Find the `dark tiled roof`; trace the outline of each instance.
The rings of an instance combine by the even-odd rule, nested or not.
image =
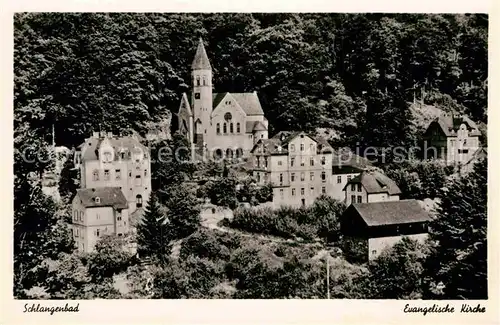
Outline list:
[[[370,194],[383,193],[387,193],[390,195],[394,195],[401,194],[401,191],[395,182],[385,175],[380,172],[376,171],[364,171],[360,174],[349,181],[346,185],[346,188],[350,184],[355,183],[353,184],[361,183],[369,195]]]
[[[82,201],[83,206],[88,207],[100,207],[111,206],[117,209],[125,209],[128,207],[126,198],[123,194],[122,190],[118,187],[102,187],[100,188],[94,188],[78,189],[77,194],[78,198]],[[97,202],[96,198],[99,198],[99,202]]]
[[[270,139],[260,139],[254,146],[251,151],[252,153],[256,150],[258,146],[263,145],[263,150],[262,154],[264,155],[281,154],[286,154],[289,152],[285,149],[287,148],[282,147],[280,141],[277,139],[272,138]]]
[[[357,167],[346,165],[341,165],[335,166],[336,165],[332,166],[332,174],[334,175],[351,174],[360,173],[364,170]]]
[[[203,41],[200,37],[199,41],[195,56],[192,63],[192,69],[195,70],[203,69],[207,70],[211,69],[211,66],[206,52],[203,43]]]
[[[360,169],[364,169],[373,165],[369,160],[365,158],[355,154],[351,150],[343,149],[341,150],[335,150],[333,155],[332,164],[338,166],[349,166],[356,167]]]
[[[137,147],[143,150],[144,154],[148,152],[148,149],[143,145],[135,138],[130,136],[124,136],[122,137],[116,137],[108,138],[112,146],[115,151],[115,160],[119,159],[119,151],[123,148],[126,154],[124,159],[128,159],[128,152],[133,153],[135,148]],[[82,161],[98,160],[98,156],[96,155],[96,151],[98,151],[102,142],[105,138],[99,138],[91,137],[84,142],[88,145],[82,154]]]
[[[402,200],[400,201],[389,201],[370,203],[363,203],[353,204],[347,209],[351,210],[354,209],[361,218],[365,221],[368,226],[376,226],[422,222],[430,221],[430,216],[428,212],[424,210],[420,203],[416,200]]]
[[[469,130],[469,136],[480,136],[480,132],[476,124],[466,116],[454,116],[449,114],[445,114],[433,120],[430,124],[437,123],[442,130],[446,136],[456,136],[458,130],[461,124],[465,124]]]

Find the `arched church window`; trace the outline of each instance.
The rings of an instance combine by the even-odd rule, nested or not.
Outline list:
[[[240,125],[239,121],[236,125],[236,132],[239,133],[241,132]]]
[[[241,148],[237,148],[236,151],[236,156],[237,158],[241,158],[243,156],[243,152]]]
[[[142,197],[139,193],[136,197],[136,207],[138,208],[142,207],[143,202]]]
[[[200,86],[200,76],[197,76],[196,79],[197,86]]]
[[[223,133],[227,133],[227,123],[223,123]]]
[[[207,77],[203,76],[203,86],[207,85],[206,84],[206,78]]]
[[[234,133],[233,124],[234,123],[230,123],[230,133]]]
[[[232,149],[228,148],[226,151],[226,158],[233,158],[233,153]]]
[[[220,123],[217,123],[216,126],[216,133],[219,134],[220,134]]]

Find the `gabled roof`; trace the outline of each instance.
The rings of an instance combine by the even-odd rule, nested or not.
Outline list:
[[[206,52],[204,46],[203,41],[200,37],[199,41],[195,56],[192,63],[192,70],[211,70],[211,66]]]
[[[356,184],[361,183],[369,195],[370,194],[383,193],[387,193],[390,195],[396,195],[401,194],[401,191],[395,182],[391,179],[385,175],[380,172],[371,170],[369,171],[364,171],[359,175],[350,180],[346,185],[344,189],[351,184]]]
[[[290,142],[298,136],[302,134],[310,138],[317,143],[317,154],[326,153],[332,153],[333,149],[325,138],[319,137],[315,137],[305,132],[299,131],[281,131],[272,137],[272,138],[279,141],[283,147],[287,146],[289,142]]]
[[[399,201],[388,201],[369,203],[355,203],[348,207],[345,213],[352,213],[353,209],[364,221],[369,226],[377,226],[403,224],[421,222],[426,222],[430,220],[430,215],[417,200],[401,200]]]
[[[263,149],[262,154],[265,155],[282,154],[286,154],[288,153],[287,149],[283,147],[278,139],[274,139],[273,138],[269,139],[260,139],[253,147],[250,153],[254,153],[256,149],[262,145]]]
[[[76,197],[81,200],[83,206],[87,208],[96,207],[105,207],[110,206],[116,209],[128,209],[127,201],[122,191],[119,187],[102,187],[100,188],[95,188],[77,189]]]
[[[250,93],[229,93],[240,106],[244,111],[247,116],[256,115],[264,115],[258,96],[256,92]],[[228,93],[227,91],[222,93],[213,93],[213,109],[217,108],[217,107]]]
[[[345,148],[339,149],[334,151],[332,161],[332,165],[341,168],[344,166],[349,166],[357,168],[361,170],[372,166],[372,163],[367,159],[358,155],[354,154],[351,150],[347,150]]]
[[[436,124],[440,127],[443,132],[447,137],[452,136],[456,136],[457,132],[461,125],[461,124],[465,124],[470,131],[469,136],[480,136],[480,132],[476,124],[465,115],[461,116],[455,116],[448,114],[444,114],[433,120],[429,126],[428,129],[434,124]]]
[[[190,106],[190,102],[186,93],[183,93],[182,95],[181,106],[179,110],[179,112],[182,108],[183,107],[183,103],[185,104],[184,108],[185,108],[189,116],[193,116],[193,113]]]
[[[123,136],[119,137],[105,137],[110,143],[115,152],[115,160],[119,160],[119,155],[120,149],[127,153],[124,159],[128,159],[128,152],[133,153],[135,148],[141,149],[143,153],[147,153],[148,149],[138,141],[135,137],[129,136]],[[82,161],[98,160],[98,155],[97,157],[96,151],[98,152],[100,146],[104,139],[104,137],[92,137],[85,140],[84,146],[85,148],[82,153]]]

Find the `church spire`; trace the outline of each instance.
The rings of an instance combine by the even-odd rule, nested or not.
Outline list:
[[[200,36],[199,42],[194,59],[192,65],[192,70],[211,70],[211,66],[206,52],[204,46],[202,38]]]

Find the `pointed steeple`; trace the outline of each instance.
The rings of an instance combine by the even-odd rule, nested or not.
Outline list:
[[[194,59],[192,63],[192,70],[211,70],[211,66],[206,52],[204,46],[202,38],[200,36],[199,42]]]

